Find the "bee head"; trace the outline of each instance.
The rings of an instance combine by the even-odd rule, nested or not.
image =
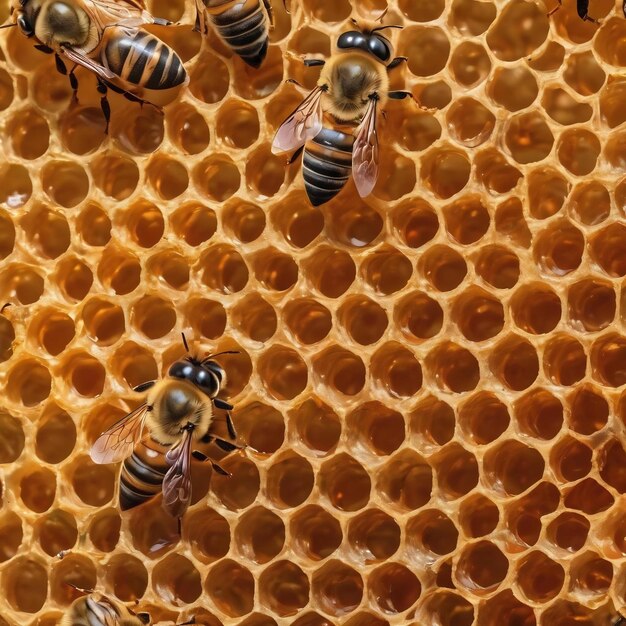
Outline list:
[[[194,357],[188,357],[187,359],[175,362],[170,368],[168,372],[169,376],[188,381],[197,387],[210,398],[214,398],[219,391],[222,381],[225,377],[224,371],[217,362],[209,360],[200,361]]]
[[[386,65],[392,61],[393,57],[393,47],[389,39],[382,35],[380,31],[390,28],[402,28],[398,26],[380,26],[372,28],[359,28],[357,22],[353,21],[357,29],[344,32],[339,37],[337,43],[337,47],[339,51],[356,50],[360,50],[372,55],[380,62]]]

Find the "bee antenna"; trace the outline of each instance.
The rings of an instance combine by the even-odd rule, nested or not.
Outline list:
[[[387,14],[389,10],[389,9],[388,5],[376,21],[380,23],[382,23],[382,22],[384,18]]]
[[[188,353],[190,352],[189,348],[184,332],[181,332],[182,338],[183,343],[185,348]]]
[[[14,23],[11,23],[0,26],[0,30],[1,29],[9,28],[17,26],[17,23],[13,22]]]
[[[383,26],[377,27],[371,30],[370,33],[373,33],[387,29],[403,29],[404,27],[400,25],[385,25]]]
[[[64,584],[80,592],[86,594],[90,594],[95,592],[91,589],[87,589],[79,587],[70,582],[64,581]]]
[[[223,351],[218,353],[206,355],[208,356],[202,361],[203,363],[216,357],[219,356],[227,354],[240,354],[240,351],[237,351],[230,350],[226,351]]]

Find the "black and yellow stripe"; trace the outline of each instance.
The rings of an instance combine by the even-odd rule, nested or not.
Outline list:
[[[148,437],[144,437],[136,446],[131,456],[125,460],[121,471],[119,499],[121,510],[127,510],[144,503],[157,495],[161,492],[164,478],[169,468],[165,455],[169,448],[158,443]]]
[[[218,34],[225,44],[244,60],[249,65],[258,69],[266,55],[269,43],[269,28],[267,16],[259,0],[247,0],[243,2],[234,2],[230,0],[217,7],[210,7],[211,3],[209,1],[209,19],[214,26]],[[225,9],[218,12],[218,8]]]
[[[351,175],[352,165],[353,136],[331,128],[323,128],[314,139],[306,143],[303,155],[303,175],[306,192],[313,206],[318,206],[332,199],[345,185]]]
[[[154,35],[142,30],[134,32],[122,32],[110,37],[105,50],[106,64],[112,72],[128,83],[144,88],[156,90],[173,88],[183,83],[186,78],[186,72],[181,60],[173,50]]]

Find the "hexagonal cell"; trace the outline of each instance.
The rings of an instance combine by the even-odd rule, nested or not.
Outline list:
[[[310,298],[301,298],[290,300],[284,307],[282,312],[284,321],[292,336],[300,343],[305,345],[309,345],[317,343],[323,340],[330,333],[332,326],[332,317],[330,312],[325,306],[314,299]]]
[[[616,297],[614,289],[610,283],[597,278],[589,278],[578,282],[570,286],[568,293],[568,312],[570,323],[574,329],[590,332],[596,332],[604,329],[613,322],[616,312]]]
[[[40,299],[44,291],[45,281],[43,277],[34,268],[21,264],[17,264],[11,263],[6,266],[5,270],[0,273],[0,292],[2,295],[1,301],[8,302],[17,300],[19,304],[26,305],[36,302]]]
[[[259,599],[262,604],[280,616],[289,616],[297,614],[309,601],[310,584],[307,576],[295,563],[288,561],[279,561],[266,568],[259,578]]]
[[[406,338],[415,342],[420,342],[435,337],[441,330],[443,326],[444,314],[440,304],[425,293],[417,291],[408,295],[397,302],[394,312],[394,322]]]
[[[129,554],[119,553],[114,556],[106,563],[105,567],[107,586],[112,589],[116,597],[125,602],[131,602],[144,596],[148,583],[148,573],[142,561]]]
[[[519,495],[541,480],[544,473],[545,465],[543,457],[537,449],[513,440],[509,440],[497,444],[486,452],[483,461],[484,479],[496,493],[502,496],[510,496]]]
[[[21,165],[9,163],[5,163],[0,169],[0,202],[10,209],[18,209],[27,203],[31,196],[33,189],[31,180],[27,169]]]
[[[488,54],[481,44],[469,41],[463,42],[454,49],[450,62],[450,69],[456,81],[464,88],[469,89],[477,86],[487,78],[491,69],[491,62]]]
[[[424,601],[421,611],[428,621],[434,623],[439,623],[443,626],[471,626],[474,622],[474,607],[470,602],[462,597],[459,593],[443,589],[439,589],[430,594]]]
[[[583,435],[590,435],[601,429],[607,424],[610,410],[608,402],[602,394],[600,390],[588,385],[584,385],[575,390],[567,399],[569,407],[569,415],[568,422],[571,429]]]
[[[554,330],[560,321],[562,312],[561,301],[557,294],[548,286],[544,283],[527,283],[516,290],[510,302],[512,317],[518,327],[527,332],[534,334],[547,334]]]
[[[155,591],[163,601],[179,606],[182,602],[188,604],[195,602],[200,596],[202,592],[201,578],[199,573],[191,561],[179,554],[169,554],[158,562],[152,571],[152,585]],[[222,573],[222,585],[228,580],[228,586],[233,582],[227,578],[231,571]],[[213,569],[207,578],[207,584],[214,571]],[[226,569],[228,562],[223,562]]]
[[[474,445],[485,445],[498,439],[508,428],[510,419],[507,407],[495,394],[485,391],[480,391],[461,404],[458,411],[458,427]]]
[[[271,247],[257,252],[252,259],[252,264],[254,273],[257,280],[263,287],[269,290],[283,292],[292,288],[296,283],[298,279],[298,265],[290,255],[282,253],[275,248]]]
[[[210,288],[225,294],[237,293],[246,287],[249,277],[249,272],[245,262],[239,252],[229,245],[219,244],[210,247],[203,252],[195,269],[196,272],[201,273],[201,281]]]
[[[563,77],[567,84],[582,96],[587,96],[597,93],[602,87],[605,81],[606,76],[604,71],[595,58],[591,50],[572,54],[568,58],[564,72]],[[602,109],[603,95],[600,98],[601,107]]]
[[[195,184],[199,191],[215,202],[223,202],[235,194],[240,186],[241,178],[239,170],[230,157],[224,154],[213,154],[198,164],[194,169],[192,176]]]
[[[144,348],[133,342],[127,342],[120,347],[115,353],[111,369],[114,374],[125,382],[129,387],[133,388],[148,381],[155,380],[159,377],[157,365],[152,352]]]
[[[520,547],[524,549],[537,543],[542,529],[541,517],[555,511],[560,504],[561,494],[554,484],[543,482],[527,494],[518,499],[515,506],[505,510],[507,515],[506,526],[511,532],[515,548]]]
[[[106,372],[99,360],[87,353],[81,352],[75,352],[65,356],[61,364],[59,373],[69,388],[80,396],[93,398],[101,395],[103,391],[106,377]]]
[[[282,446],[285,435],[285,426],[283,415],[275,408],[257,401],[237,407],[234,414],[234,419],[239,435],[246,443],[248,447],[260,454],[271,454],[275,452]]]
[[[528,198],[530,206],[530,214],[537,219],[545,219],[555,214],[560,211],[569,192],[570,186],[567,180],[558,172],[550,167],[533,169],[528,176]]]
[[[451,319],[459,328],[464,336],[471,341],[478,342],[490,339],[500,333],[504,325],[504,311],[501,302],[484,290],[478,287],[470,287],[467,291],[455,298],[451,313]]]
[[[331,560],[325,564],[313,574],[311,588],[312,596],[316,604],[326,613],[333,616],[340,617],[348,614],[355,610],[362,602],[364,584],[361,575],[349,566],[337,560]]]
[[[325,246],[319,246],[316,251],[305,260],[301,266],[308,280],[323,296],[330,298],[338,298],[346,292],[356,277],[356,268],[353,260],[350,255],[346,252]]]
[[[585,545],[590,528],[590,523],[588,519],[577,513],[567,511],[558,515],[555,519],[551,521],[547,528],[546,535],[549,541],[555,546],[570,553],[574,553],[578,551]]]
[[[345,511],[356,511],[366,506],[370,499],[371,483],[370,477],[361,464],[346,453],[340,453],[324,463],[319,470],[317,479],[320,490],[325,497],[335,508]]]
[[[30,160],[40,158],[47,150],[49,145],[50,133],[48,125],[45,119],[34,109],[27,108],[13,114],[8,123],[7,128],[7,133],[14,152],[19,157]]]
[[[506,131],[505,140],[507,146],[513,159],[521,164],[527,164],[542,161],[551,153],[554,142],[554,137],[548,125],[542,115],[537,112],[519,114],[511,118]]]
[[[337,392],[345,396],[355,396],[365,387],[366,375],[366,368],[361,358],[348,350],[337,346],[326,349],[313,358],[313,370],[321,385],[326,386],[327,390]]]
[[[367,297],[354,295],[344,300],[338,311],[338,319],[352,340],[360,345],[369,345],[377,342],[384,334],[389,324],[385,310],[377,303]]]
[[[518,428],[525,434],[541,439],[548,440],[554,438],[562,428],[564,417],[564,411],[560,400],[547,390],[539,388],[530,391],[516,401],[514,405],[515,417]]]
[[[427,509],[409,520],[406,526],[408,549],[417,556],[426,557],[428,564],[441,557],[454,552],[457,546],[459,533],[451,519],[444,513],[436,509]]]
[[[614,498],[609,491],[592,478],[586,478],[571,488],[564,490],[564,505],[569,508],[581,511],[589,516],[606,510],[610,508],[614,502]]]
[[[213,104],[218,102],[224,98],[229,89],[229,72],[227,66],[223,61],[213,54],[204,54],[200,62],[195,64],[190,76],[189,90],[193,96],[199,100],[208,104]]]
[[[565,574],[563,567],[541,552],[533,551],[519,561],[516,583],[524,597],[535,603],[546,603],[556,597],[564,584]],[[538,572],[542,573],[538,577]]]
[[[106,509],[99,512],[90,520],[89,527],[89,537],[95,548],[103,552],[110,552],[114,550],[119,540],[121,525],[121,518],[118,512],[112,509]]]
[[[411,261],[403,254],[391,247],[383,247],[364,259],[359,272],[376,294],[390,295],[404,288],[412,275],[413,269]]]
[[[222,558],[229,552],[231,541],[230,529],[228,521],[216,511],[208,507],[198,510],[191,511],[185,518],[184,531],[188,538],[193,555],[203,563],[211,563]],[[250,530],[249,524],[242,522],[242,531],[237,531],[242,546],[246,546],[246,541],[250,541]]]
[[[341,423],[339,418],[333,410],[314,396],[307,400],[289,412],[290,429],[298,442],[304,445],[309,453],[321,457],[332,454],[338,443],[341,433]]]
[[[275,227],[289,244],[297,248],[304,248],[311,244],[320,234],[324,228],[325,220],[324,216],[316,207],[312,207],[303,191],[294,191],[283,200],[276,203],[272,208],[270,218]]]
[[[6,388],[8,396],[13,400],[21,403],[27,407],[33,407],[38,405],[44,401],[50,394],[52,386],[52,379],[48,369],[42,362],[32,359],[24,359],[12,368],[8,375],[8,380]]]
[[[611,387],[617,387],[626,383],[626,373],[621,366],[623,359],[626,354],[626,340],[622,336],[615,333],[610,333],[597,340],[592,346],[590,358],[592,374],[599,381]]]
[[[251,153],[247,160],[245,169],[247,186],[253,193],[257,199],[265,199],[275,196],[285,181],[286,174],[284,161],[284,157],[275,155],[271,151],[269,144],[264,144]]]
[[[383,613],[394,614],[406,611],[417,601],[421,594],[422,585],[416,575],[405,566],[399,563],[387,563],[374,570],[368,579],[368,593],[371,599]]]
[[[446,228],[451,237],[460,244],[465,245],[473,244],[482,238],[488,230],[490,222],[489,212],[482,202],[479,196],[464,196],[453,203],[444,207],[443,211],[446,222]]]
[[[85,155],[93,153],[101,146],[105,137],[105,121],[100,107],[79,106],[69,109],[60,116],[60,138],[66,149],[77,155]]]
[[[72,452],[75,446],[77,437],[75,422],[67,413],[55,405],[53,405],[45,409],[37,423],[37,431],[35,439],[35,453],[43,462],[54,464],[59,463],[68,457]],[[12,439],[3,432],[2,437],[5,447]],[[4,418],[0,417],[0,431],[5,431],[1,425]],[[4,455],[0,453],[0,461]]]
[[[255,501],[260,488],[260,480],[258,468],[252,461],[239,456],[233,455],[220,461],[220,465],[230,473],[232,477],[222,477],[214,474],[211,481],[211,489],[221,503],[228,509],[234,511],[246,508]]]
[[[460,507],[459,520],[463,531],[467,537],[473,538],[477,538],[489,535],[493,532],[498,525],[500,518],[500,512],[498,506],[484,495],[479,494],[475,494],[463,500]]]
[[[509,388],[516,391],[521,391],[528,388],[537,378],[539,371],[539,362],[536,349],[530,342],[516,335],[509,335],[495,348],[489,360],[489,366],[493,374],[504,384]]]
[[[281,509],[296,507],[306,501],[312,491],[315,480],[313,470],[308,460],[292,452],[288,452],[275,461],[267,471],[266,486],[266,494],[276,508]]]
[[[103,251],[98,267],[97,275],[105,289],[109,289],[117,295],[124,295],[130,293],[136,289],[139,285],[141,277],[141,266],[137,256],[120,247],[116,243],[112,243]]]
[[[349,414],[346,419],[348,430],[347,434],[351,449],[364,449],[376,455],[388,455],[392,453],[403,443],[405,435],[405,427],[402,415],[396,411],[390,409],[378,402],[369,402],[358,407]]]
[[[514,252],[507,248],[497,245],[489,245],[481,249],[474,261],[476,273],[488,284],[499,289],[509,289],[513,287],[519,279],[520,273],[520,264],[519,259]]]
[[[192,106],[186,103],[182,103],[168,111],[167,121],[168,135],[184,154],[198,154],[204,151],[210,143],[210,134],[208,125],[203,116]]]
[[[461,254],[452,248],[442,245],[436,245],[429,248],[421,257],[418,264],[418,268],[422,274],[438,291],[445,292],[451,291],[457,288],[462,282],[467,274],[467,265]]]
[[[404,243],[411,248],[418,248],[426,244],[434,238],[439,228],[437,215],[432,206],[422,199],[416,198],[402,203],[392,210],[392,221],[395,231]]]
[[[483,540],[466,546],[462,551],[455,570],[456,578],[463,586],[476,595],[485,595],[494,592],[507,575],[509,567],[508,559],[495,544],[489,541]]]
[[[454,500],[464,496],[477,486],[479,478],[478,465],[474,454],[464,449],[456,442],[452,442],[443,447],[431,460],[436,473],[441,497],[447,500]]]
[[[551,118],[563,125],[570,125],[587,122],[591,118],[593,111],[592,107],[587,103],[581,103],[570,96],[568,92],[557,86],[545,90],[542,99],[542,106]]]
[[[351,519],[348,526],[348,540],[350,548],[356,559],[366,564],[377,563],[388,560],[399,548],[401,531],[397,522],[391,517],[379,509],[368,509]]]
[[[611,225],[600,231],[592,238],[590,247],[593,260],[600,266],[605,273],[612,277],[623,277],[626,273],[626,266],[623,257],[626,252],[626,227],[618,223]]]
[[[146,170],[147,179],[155,192],[163,200],[171,200],[179,196],[186,191],[189,184],[189,175],[185,166],[178,161],[169,158],[156,156],[152,158],[148,164]]]
[[[494,130],[496,119],[492,112],[474,98],[465,97],[455,101],[447,111],[446,118],[449,131],[453,139],[463,146],[475,148],[488,140]]]
[[[450,441],[454,435],[456,418],[453,408],[445,402],[433,396],[429,396],[418,403],[410,415],[410,429],[412,434],[417,437],[419,446],[434,450]]]
[[[372,357],[370,364],[370,373],[377,386],[395,398],[407,398],[416,394],[422,386],[423,378],[420,364],[412,352],[396,342],[389,342],[381,347]]]
[[[297,352],[285,346],[276,345],[262,354],[258,362],[258,372],[265,387],[272,397],[278,400],[290,400],[296,397],[306,388],[308,380],[307,368],[305,363]]]
[[[251,573],[244,567],[229,559],[221,561],[210,570],[205,582],[205,588],[214,603],[222,612],[231,617],[243,616],[251,612],[254,604],[254,580]]]
[[[172,330],[176,323],[176,312],[171,302],[157,296],[144,296],[133,304],[131,312],[131,323],[143,334],[149,339],[157,339],[166,335]]]
[[[560,162],[568,171],[577,176],[584,176],[590,174],[595,168],[601,149],[600,141],[594,134],[583,129],[571,129],[564,132],[560,138],[557,147],[557,155]]]
[[[620,493],[624,491],[625,481],[621,468],[626,456],[626,452],[618,441],[610,440],[602,449],[598,463],[601,477],[606,483],[615,489]],[[588,451],[584,450],[584,456],[580,454],[582,463],[587,462],[587,467],[582,466],[589,473],[590,460]],[[582,451],[580,444],[578,448]]]
[[[109,217],[99,205],[95,204],[88,204],[85,209],[81,212],[76,221],[76,228],[78,233],[86,244],[93,246],[105,246],[111,238],[111,221]]]
[[[173,212],[170,218],[170,222],[176,235],[190,245],[196,247],[207,241],[215,234],[217,226],[217,219],[214,211],[199,203],[193,202],[184,205]]]
[[[524,604],[514,597],[512,591],[507,589],[488,599],[480,605],[478,619],[487,626],[493,626],[504,623],[513,623],[519,620],[520,624],[524,624],[528,626],[536,626],[536,620],[534,612],[532,608]]]
[[[448,341],[439,345],[426,355],[425,364],[427,373],[441,390],[454,393],[462,393],[475,389],[480,380],[479,362],[470,351],[455,343]]]
[[[341,544],[343,535],[339,521],[323,508],[318,505],[307,505],[294,514],[290,522],[290,528],[294,549],[304,558],[316,561],[323,560],[336,551]]]
[[[3,572],[2,583],[5,598],[11,607],[16,610],[31,614],[39,612],[45,603],[48,591],[48,576],[45,566],[38,558],[20,557],[12,561]]]
[[[557,334],[551,338],[544,348],[543,368],[546,375],[554,384],[565,386],[572,386],[584,378],[587,365],[587,356],[583,346],[578,340],[571,336],[563,334]]]
[[[470,162],[466,154],[450,146],[441,146],[430,150],[422,158],[420,173],[424,185],[432,191],[439,198],[448,199],[463,190],[469,181],[471,167]]]
[[[128,525],[128,529],[132,539],[133,547],[147,557],[151,559],[159,559],[169,552],[181,540],[177,519],[168,514],[163,507],[161,498],[153,498],[142,505],[130,510]],[[192,496],[197,498],[197,483],[195,484],[196,475],[192,474]],[[198,553],[193,549],[194,555]],[[186,531],[183,524],[183,531]]]
[[[115,200],[122,201],[129,197],[135,190],[139,181],[140,175],[137,164],[132,160],[126,157],[108,152],[104,152],[94,158],[91,164],[91,170],[93,179],[97,187],[107,196]]]
[[[67,478],[77,496],[84,504],[97,507],[102,506],[111,501],[114,493],[117,476],[116,469],[109,465],[97,465],[87,456],[81,456],[74,459],[67,470]]]
[[[13,512],[9,511],[0,516],[0,563],[10,560],[18,551],[23,539],[23,529],[22,520]]]
[[[519,198],[513,197],[499,204],[496,211],[495,220],[495,228],[497,233],[506,237],[515,245],[525,248],[529,248],[531,243],[532,238],[530,230],[524,217],[522,201]]]
[[[25,440],[25,435],[20,420],[10,415],[4,413],[0,415],[0,464],[7,464],[12,463],[20,457],[24,448]]]
[[[50,574],[49,584],[51,598],[56,602],[62,605],[68,605],[84,594],[74,587],[85,589],[94,589],[97,577],[95,564],[87,557],[82,555],[70,554],[65,557],[54,565]]]

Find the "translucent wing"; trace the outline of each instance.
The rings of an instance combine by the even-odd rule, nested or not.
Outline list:
[[[359,127],[353,148],[352,164],[354,181],[360,196],[365,197],[371,193],[376,183],[378,175],[379,151],[376,127],[376,121],[377,99],[371,98],[362,122]]]
[[[163,479],[163,508],[173,517],[182,518],[191,501],[191,446],[192,440],[191,431],[185,430],[181,441],[167,452],[166,459],[171,466]]]
[[[323,87],[316,87],[303,101],[298,107],[283,123],[276,133],[272,146],[272,153],[277,153],[295,150],[317,135],[322,128],[322,114],[321,97],[324,92]]]
[[[120,25],[138,26],[142,24],[161,22],[161,20],[157,20],[147,11],[143,0],[84,0],[89,9],[90,17],[96,21],[101,28],[107,25],[115,24]]]
[[[117,76],[107,68],[98,63],[81,52],[72,48],[64,47],[62,51],[63,56],[93,72],[98,76],[105,80],[111,80]]]
[[[131,454],[136,443],[141,438],[148,410],[148,405],[144,403],[116,423],[98,438],[90,450],[90,455],[93,461],[98,464],[105,464],[118,462],[123,460]]]

